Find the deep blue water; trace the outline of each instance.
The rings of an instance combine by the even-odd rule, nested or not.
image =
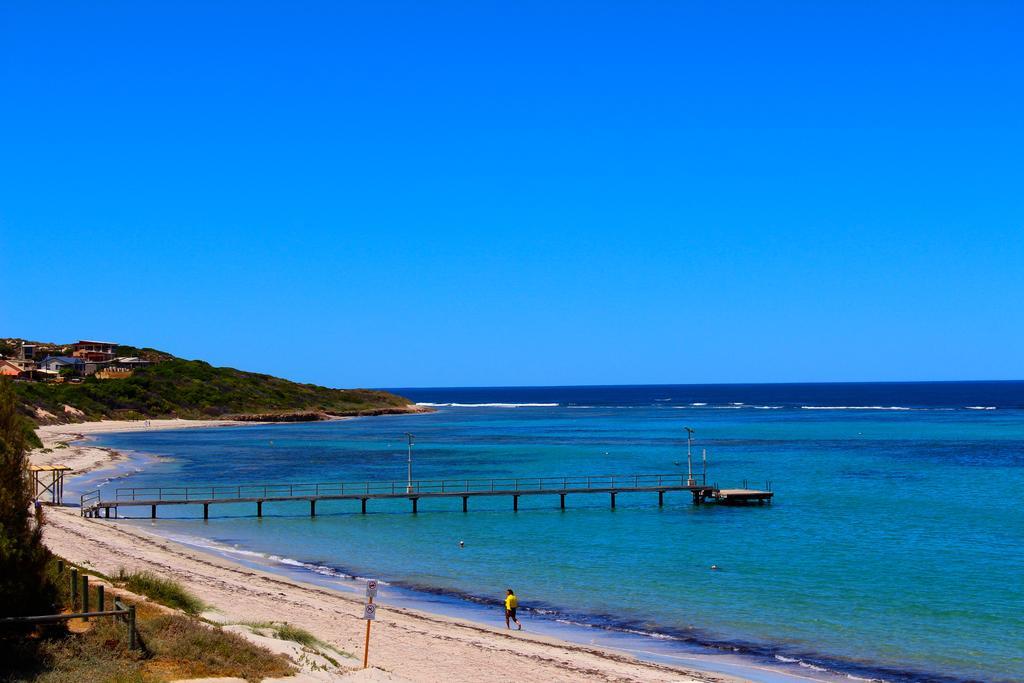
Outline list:
[[[686,461],[684,425],[696,429],[695,448],[708,450],[710,480],[724,486],[771,481],[777,497],[771,506],[748,508],[694,507],[685,494],[669,494],[662,509],[653,494],[620,494],[613,512],[604,496],[569,496],[569,510],[559,511],[557,497],[523,497],[517,514],[505,499],[473,499],[470,514],[461,513],[461,501],[420,500],[420,515],[408,515],[408,501],[372,502],[365,518],[354,502],[321,503],[312,521],[304,504],[267,504],[261,521],[248,506],[214,507],[208,523],[187,507],[162,509],[154,528],[299,562],[322,570],[377,576],[395,585],[481,604],[495,602],[510,584],[522,598],[528,625],[560,621],[670,636],[679,644],[731,648],[768,662],[794,660],[858,676],[897,680],[1024,680],[1024,382],[444,389],[398,389],[413,400],[438,405],[437,413],[323,423],[117,434],[101,437],[105,445],[163,456],[105,487],[105,498],[113,486],[405,479],[405,431],[416,433],[415,478],[552,476],[680,472]]]

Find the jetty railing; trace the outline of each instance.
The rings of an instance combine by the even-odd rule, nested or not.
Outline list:
[[[414,494],[449,494],[493,492],[528,493],[567,490],[579,490],[628,488],[635,489],[671,487],[706,486],[706,478],[701,472],[689,476],[684,473],[666,474],[599,475],[579,476],[511,478],[472,478],[406,481],[378,481],[220,485],[165,487],[117,487],[114,492],[114,500],[121,502],[136,501],[202,501],[257,498],[304,498],[326,496],[400,496]],[[85,495],[96,497],[82,498],[83,507],[99,500],[99,490]]]
[[[135,486],[119,487],[114,490],[114,500],[119,501],[206,501],[248,498],[304,498],[324,496],[399,496],[413,494],[453,494],[487,492],[555,492],[569,488],[579,489],[606,488],[656,488],[666,486],[706,486],[706,479],[700,473],[689,477],[685,474],[601,474],[586,476],[543,477],[498,477],[487,479],[414,479],[412,483],[405,481],[333,481],[313,483],[281,483],[197,486]],[[86,501],[83,497],[83,505],[89,504],[93,499]]]

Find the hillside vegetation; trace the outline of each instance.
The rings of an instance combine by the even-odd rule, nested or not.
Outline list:
[[[90,376],[80,383],[15,382],[16,393],[36,421],[161,418],[174,417],[195,419],[232,417],[289,420],[317,419],[323,416],[364,415],[409,412],[417,409],[406,399],[384,391],[366,390],[342,390],[297,383],[268,375],[212,366],[202,361],[173,358],[139,369],[129,378],[102,381]],[[65,409],[65,405],[81,411],[81,415]]]

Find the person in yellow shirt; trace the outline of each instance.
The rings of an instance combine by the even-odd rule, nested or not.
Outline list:
[[[510,620],[516,624],[519,630],[521,630],[522,626],[516,615],[518,604],[518,600],[512,589],[510,587],[505,598],[505,614],[506,628],[510,628]]]

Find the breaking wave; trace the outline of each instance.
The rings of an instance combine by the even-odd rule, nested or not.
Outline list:
[[[800,409],[809,410],[875,410],[898,411],[909,411],[913,408],[898,406],[811,406],[803,405]]]

